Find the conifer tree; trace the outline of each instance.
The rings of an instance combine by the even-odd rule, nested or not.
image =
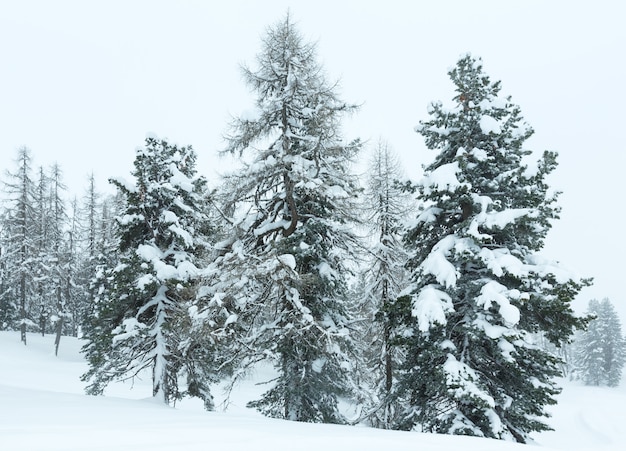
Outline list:
[[[406,255],[401,242],[402,227],[412,209],[410,196],[400,186],[401,170],[396,156],[386,142],[380,141],[375,150],[368,173],[368,182],[364,198],[365,222],[374,236],[363,281],[365,306],[364,312],[366,320],[362,332],[365,335],[361,338],[365,360],[365,377],[373,388],[365,409],[366,421],[376,427],[391,428],[395,423],[397,411],[396,401],[392,395],[392,389],[395,382],[395,373],[401,357],[398,348],[394,346],[392,338],[392,325],[388,313],[394,301],[408,282],[407,273],[405,269]]]
[[[50,243],[51,227],[55,227],[51,222],[51,213],[50,178],[44,167],[40,165],[38,174],[33,202],[34,220],[35,226],[33,240],[35,247],[32,259],[33,277],[35,284],[35,298],[32,303],[30,315],[36,319],[42,336],[48,331],[48,324],[53,311],[53,304],[54,294],[51,288],[51,266]]]
[[[118,190],[117,194],[106,196],[100,203],[93,205],[94,249],[94,261],[87,260],[83,262],[83,276],[86,280],[88,288],[88,304],[86,308],[86,313],[82,321],[82,327],[87,336],[92,332],[92,328],[97,327],[99,322],[96,313],[98,306],[104,302],[103,295],[109,292],[111,279],[110,269],[119,265],[121,257],[120,249],[120,228],[115,218],[122,217],[127,207],[123,194]],[[87,247],[85,258],[90,259],[89,255],[90,251]],[[87,234],[92,233],[87,230]]]
[[[49,233],[45,247],[45,270],[47,274],[48,284],[47,296],[55,332],[55,354],[57,354],[61,338],[64,332],[64,328],[69,316],[67,309],[68,281],[71,276],[71,271],[68,265],[69,259],[66,236],[69,220],[62,195],[66,188],[62,181],[62,173],[59,164],[54,164],[50,169],[49,178],[50,186],[48,198],[48,227]]]
[[[81,278],[81,261],[83,258],[83,250],[81,246],[80,221],[80,209],[77,198],[74,198],[70,204],[71,215],[66,233],[64,252],[64,262],[63,282],[62,286],[65,309],[65,316],[64,333],[74,337],[78,336],[89,303],[88,296],[89,279]]]
[[[306,422],[344,422],[338,408],[338,398],[351,392],[351,364],[350,313],[346,303],[349,262],[356,240],[352,231],[353,201],[357,191],[355,179],[350,175],[349,166],[360,146],[357,142],[343,144],[339,128],[341,116],[356,109],[337,98],[335,86],[326,81],[316,60],[315,46],[305,42],[288,17],[267,30],[256,70],[243,69],[245,80],[256,94],[256,113],[235,118],[226,151],[242,158],[243,168],[225,180],[227,203],[230,207],[233,233],[223,244],[222,254],[210,269],[214,276],[209,280],[206,300],[200,311],[219,308],[232,337],[233,350],[231,354],[240,368],[246,368],[261,360],[269,360],[276,367],[277,375],[268,391],[259,400],[249,403],[268,416]]]
[[[80,204],[74,211],[76,229],[74,239],[79,249],[76,264],[77,268],[75,277],[81,294],[82,302],[77,312],[78,316],[77,322],[82,330],[88,330],[90,318],[94,308],[97,286],[93,281],[97,274],[99,265],[103,264],[105,248],[102,244],[105,239],[100,236],[104,227],[101,223],[102,219],[102,211],[107,209],[107,200],[101,200],[101,194],[96,190],[95,177],[93,173],[88,176],[86,191]],[[112,267],[114,262],[110,261],[103,267]]]
[[[0,222],[0,330],[11,330],[15,328],[18,320],[18,308],[10,284],[10,277],[11,273],[10,266],[11,261],[8,257],[7,250],[8,236],[6,228],[7,223],[6,219],[7,211],[1,211]]]
[[[212,408],[212,398],[209,391],[212,361],[205,348],[189,342],[187,334],[187,311],[195,294],[195,281],[198,275],[198,259],[204,245],[198,227],[205,219],[203,211],[205,180],[195,174],[196,154],[190,147],[179,147],[155,138],[147,138],[145,147],[137,151],[133,174],[136,183],[130,184],[118,179],[111,179],[126,199],[124,214],[117,218],[121,256],[115,267],[106,268],[100,277],[103,281],[96,302],[95,318],[88,334],[89,343],[83,348],[91,368],[82,378],[89,382],[88,394],[100,394],[111,380],[132,379],[145,369],[151,372],[153,384],[153,396],[168,404],[186,395],[200,397],[208,408]],[[185,379],[184,388],[178,385]]]
[[[7,179],[5,183],[5,190],[7,197],[3,228],[6,239],[4,246],[2,260],[5,279],[3,283],[5,288],[2,294],[3,300],[2,305],[17,309],[17,317],[14,324],[20,329],[21,340],[25,345],[27,340],[26,333],[28,328],[35,326],[32,320],[31,307],[34,302],[35,288],[33,261],[35,257],[36,246],[35,239],[35,217],[33,204],[35,195],[32,177],[32,159],[30,149],[23,147],[18,150],[16,172],[7,174]]]
[[[601,301],[593,300],[589,302],[587,313],[593,317],[586,330],[578,334],[574,342],[575,364],[575,373],[588,385],[605,385],[611,387],[618,386],[621,380],[622,370],[626,360],[626,340],[622,334],[621,322],[610,300],[605,298]]]
[[[408,266],[412,273],[412,284],[406,295],[399,298],[393,311],[398,325],[398,339],[407,353],[396,395],[407,402],[399,428],[488,437],[526,442],[531,432],[551,429],[541,418],[547,416],[545,406],[555,403],[555,395],[560,392],[553,378],[560,375],[559,359],[535,345],[533,335],[542,332],[547,339],[557,345],[568,341],[575,329],[584,325],[584,320],[574,315],[569,303],[587,281],[577,279],[557,264],[538,255],[552,221],[558,218],[557,194],[551,192],[545,179],[556,167],[556,153],[546,151],[535,166],[528,165],[530,152],[523,145],[534,131],[523,121],[519,107],[500,94],[500,82],[494,82],[483,72],[481,60],[466,54],[449,72],[456,94],[451,109],[435,102],[430,108],[430,119],[419,124],[416,129],[424,138],[428,148],[439,151],[417,188],[422,206],[413,226],[404,237],[410,256]]]

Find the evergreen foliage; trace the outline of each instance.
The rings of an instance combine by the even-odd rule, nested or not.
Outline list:
[[[621,380],[623,366],[626,362],[626,340],[622,333],[621,323],[618,315],[609,299],[605,299],[601,301],[591,300],[586,313],[594,318],[589,322],[587,329],[578,334],[574,343],[574,351],[575,357],[574,366],[576,375],[583,380],[586,385],[605,385],[611,387],[618,386]]]
[[[438,154],[416,187],[422,206],[413,226],[406,233],[405,240],[410,256],[408,267],[412,272],[412,284],[392,311],[398,324],[398,340],[407,355],[396,394],[406,402],[403,418],[397,427],[443,433],[473,435],[526,442],[531,432],[547,430],[545,406],[556,403],[554,396],[560,391],[553,378],[560,375],[559,359],[535,345],[533,335],[542,332],[554,345],[567,342],[575,329],[584,325],[584,320],[574,315],[569,303],[586,281],[575,278],[554,262],[548,261],[538,255],[552,221],[558,218],[557,193],[551,193],[545,179],[556,167],[556,153],[546,151],[534,167],[528,166],[526,157],[531,153],[522,146],[534,131],[523,122],[519,107],[500,95],[500,82],[492,82],[482,69],[482,61],[466,55],[448,72],[456,91],[453,108],[446,108],[440,103],[431,104],[430,119],[416,127],[430,149],[437,150]]]
[[[316,60],[315,46],[306,43],[287,17],[266,32],[256,71],[244,67],[244,79],[257,95],[256,112],[235,119],[226,152],[241,156],[243,168],[226,179],[224,195],[230,208],[233,233],[223,244],[224,250],[211,269],[215,277],[207,281],[208,292],[200,311],[219,310],[228,327],[224,333],[232,335],[230,354],[240,373],[257,361],[270,359],[278,373],[269,390],[259,399],[249,404],[269,416],[307,422],[344,422],[337,406],[339,397],[351,393],[351,355],[354,351],[349,329],[351,322],[347,304],[348,278],[352,272],[349,261],[357,244],[352,225],[357,188],[348,168],[360,146],[358,142],[342,144],[339,127],[340,117],[356,108],[339,100],[334,86],[327,83]]]
[[[212,378],[211,368],[212,362],[208,347],[197,346],[186,333],[187,310],[195,295],[194,284],[199,272],[197,265],[206,245],[199,226],[205,219],[202,206],[206,180],[196,175],[195,163],[196,157],[191,147],[177,147],[157,138],[147,138],[145,148],[138,150],[134,165],[135,185],[128,184],[121,180],[111,180],[125,197],[125,211],[118,217],[120,257],[116,266],[104,268],[98,277],[100,284],[96,300],[94,320],[89,329],[88,342],[83,348],[91,368],[82,378],[90,383],[88,393],[100,394],[111,380],[131,379],[144,369],[152,370],[153,395],[168,404],[186,395],[201,397],[207,408],[213,407],[208,385]],[[181,389],[178,384],[186,377],[186,389]]]

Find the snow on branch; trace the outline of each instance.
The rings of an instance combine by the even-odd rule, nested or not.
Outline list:
[[[458,277],[456,269],[453,264],[448,261],[446,257],[454,247],[458,240],[457,235],[448,235],[437,243],[421,265],[422,271],[426,274],[430,274],[436,277],[437,282],[446,287],[451,287],[455,286]]]
[[[425,187],[425,194],[429,194],[429,191],[434,190],[445,191],[452,192],[461,187],[469,187],[468,183],[462,183],[457,179],[457,174],[461,172],[458,161],[454,161],[454,162],[442,165],[423,177],[419,184]]]
[[[510,291],[505,286],[495,281],[491,280],[486,283],[481,289],[481,294],[475,299],[478,306],[482,305],[486,311],[495,303],[499,305],[499,314],[507,325],[512,326],[516,325],[520,320],[520,312],[518,308],[511,304],[507,295]]]
[[[421,291],[413,303],[412,312],[412,316],[416,318],[418,322],[418,326],[420,331],[424,332],[428,331],[433,324],[446,325],[446,313],[453,310],[452,298],[445,292],[440,290],[434,285],[427,285]]]

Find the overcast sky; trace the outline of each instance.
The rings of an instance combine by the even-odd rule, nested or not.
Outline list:
[[[345,122],[344,131],[347,138],[386,139],[401,158],[407,177],[416,180],[421,177],[421,165],[435,158],[412,128],[426,117],[430,101],[452,99],[454,90],[445,72],[466,52],[482,57],[485,70],[521,108],[525,119],[536,131],[527,148],[540,152],[547,148],[559,152],[559,167],[550,182],[561,191],[562,219],[555,224],[543,253],[582,275],[595,277],[595,286],[584,290],[576,303],[579,310],[591,298],[609,297],[626,320],[626,295],[622,290],[626,255],[624,199],[626,76],[626,5],[621,1],[366,1],[241,1],[59,1],[0,0],[0,169],[13,169],[17,148],[30,147],[36,165],[60,164],[71,193],[82,194],[88,173],[94,171],[99,189],[111,191],[106,182],[109,176],[129,176],[136,149],[150,132],[182,145],[191,144],[199,155],[199,171],[216,183],[216,173],[226,165],[216,157],[230,117],[252,107],[253,98],[239,75],[242,62],[253,66],[265,28],[283,18],[288,9],[305,37],[318,44],[319,57],[330,79],[339,79],[343,99],[362,105],[361,111]]]

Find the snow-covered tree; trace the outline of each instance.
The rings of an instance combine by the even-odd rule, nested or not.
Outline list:
[[[2,211],[2,216],[0,216],[0,330],[12,330],[17,323],[18,317],[18,310],[16,300],[13,295],[13,290],[11,289],[10,278],[11,273],[10,266],[11,262],[7,254],[7,248],[8,236],[6,226],[5,216],[7,212]]]
[[[39,331],[43,337],[48,330],[47,326],[53,311],[54,291],[51,287],[51,272],[52,256],[49,252],[51,248],[51,229],[56,225],[51,223],[51,213],[50,178],[44,167],[40,166],[38,171],[33,204],[34,223],[35,227],[33,236],[34,252],[31,262],[33,270],[33,279],[35,283],[34,296],[29,313],[33,319],[37,319]]]
[[[2,257],[3,275],[2,305],[17,310],[17,318],[9,318],[20,330],[21,341],[26,345],[26,332],[28,327],[34,326],[30,312],[34,300],[35,288],[33,261],[35,256],[36,245],[35,240],[35,220],[34,207],[35,187],[32,177],[32,159],[30,149],[23,147],[18,150],[16,171],[12,173],[7,173],[7,179],[4,184],[7,197],[3,218],[3,233],[5,238]]]
[[[149,136],[144,148],[138,150],[134,164],[135,183],[131,184],[119,179],[111,180],[126,199],[124,212],[117,220],[119,228],[121,258],[115,267],[103,269],[99,277],[103,282],[97,295],[94,319],[87,336],[90,342],[83,348],[91,368],[82,378],[89,382],[88,393],[100,394],[111,380],[132,379],[144,370],[152,371],[153,395],[168,404],[185,395],[201,397],[207,408],[213,407],[208,385],[212,376],[212,361],[207,348],[189,339],[187,310],[195,296],[195,281],[198,275],[198,260],[206,245],[199,231],[205,218],[203,212],[205,180],[196,174],[196,154],[190,147],[179,147]]]
[[[92,282],[97,273],[99,258],[101,250],[98,244],[101,210],[105,208],[105,201],[101,201],[101,195],[96,188],[94,173],[88,175],[86,191],[82,198],[82,202],[74,201],[73,208],[72,226],[70,232],[70,259],[73,269],[73,281],[72,306],[73,328],[72,333],[88,329],[89,319],[93,312],[96,286]],[[104,266],[112,267],[112,263]]]
[[[429,109],[430,119],[419,124],[416,129],[424,138],[428,148],[439,151],[417,188],[422,205],[413,225],[404,237],[410,255],[408,267],[412,272],[412,284],[398,300],[393,310],[398,326],[398,337],[406,353],[397,394],[406,404],[400,428],[455,434],[473,435],[526,442],[531,432],[551,429],[541,418],[547,416],[544,406],[555,403],[554,396],[560,391],[553,378],[560,375],[559,359],[536,345],[533,340],[534,333],[543,333],[548,340],[556,344],[567,342],[575,329],[584,325],[584,320],[574,315],[569,303],[587,281],[578,279],[556,263],[539,256],[552,221],[558,218],[557,193],[551,192],[545,179],[556,167],[556,153],[547,152],[533,165],[524,144],[534,131],[523,121],[518,105],[500,94],[500,82],[494,82],[483,72],[481,60],[466,54],[448,73],[457,91],[451,108],[435,102]]]
[[[127,206],[124,194],[118,190],[117,194],[106,196],[101,202],[93,203],[93,213],[93,219],[87,219],[83,224],[83,234],[87,235],[84,249],[81,275],[87,288],[87,302],[85,314],[82,321],[82,329],[89,336],[93,327],[97,327],[98,319],[95,314],[98,304],[98,300],[102,298],[103,294],[108,292],[111,286],[110,269],[116,267],[120,262],[120,227],[115,219],[123,216]],[[94,237],[94,249],[90,249],[89,237],[92,233]],[[83,205],[86,209],[89,200]],[[88,230],[90,226],[94,230]]]
[[[88,305],[90,305],[88,294],[89,281],[82,277],[81,271],[83,270],[81,263],[84,254],[81,245],[79,209],[78,201],[75,197],[71,203],[71,216],[66,233],[64,252],[64,260],[63,275],[64,279],[62,287],[63,291],[64,305],[65,314],[64,317],[63,333],[74,337],[78,336],[80,329],[85,317]]]
[[[232,331],[233,357],[241,368],[246,368],[258,361],[267,359],[274,364],[277,374],[269,390],[259,399],[250,404],[269,416],[307,422],[344,422],[337,406],[339,397],[351,392],[351,353],[350,320],[346,300],[351,255],[356,244],[351,225],[357,188],[349,167],[360,146],[357,142],[344,144],[340,132],[340,116],[356,109],[337,98],[335,86],[327,82],[317,61],[315,47],[305,42],[288,16],[267,31],[256,70],[243,69],[245,80],[256,94],[256,112],[242,116],[233,122],[227,152],[242,157],[243,168],[225,180],[225,194],[230,211],[233,233],[222,245],[222,254],[211,268],[206,299],[199,312],[221,309],[228,330]]]
[[[49,170],[49,193],[47,199],[47,233],[43,251],[40,257],[44,265],[43,271],[48,282],[46,293],[47,302],[51,313],[51,321],[55,331],[55,353],[58,353],[59,343],[64,332],[64,325],[68,322],[70,315],[67,310],[68,304],[68,296],[71,292],[67,286],[71,284],[72,272],[69,263],[68,241],[66,234],[69,224],[69,217],[66,211],[63,195],[66,189],[62,181],[62,172],[59,164],[54,164]]]
[[[574,342],[574,361],[575,373],[588,385],[606,385],[612,387],[618,386],[621,380],[622,370],[626,360],[626,340],[622,334],[621,321],[611,301],[605,298],[601,301],[591,300],[586,313],[593,316],[586,330],[578,334]]]
[[[364,367],[365,377],[372,386],[371,397],[365,408],[366,421],[376,427],[389,428],[393,426],[397,409],[392,393],[396,370],[400,357],[398,348],[392,344],[392,324],[388,315],[391,305],[408,282],[408,275],[405,268],[406,256],[401,240],[402,227],[411,209],[412,199],[400,187],[401,169],[396,156],[386,142],[380,141],[375,150],[367,175],[368,181],[364,199],[366,217],[364,221],[373,237],[363,281],[364,314],[365,320],[362,329],[362,353],[366,361]]]

